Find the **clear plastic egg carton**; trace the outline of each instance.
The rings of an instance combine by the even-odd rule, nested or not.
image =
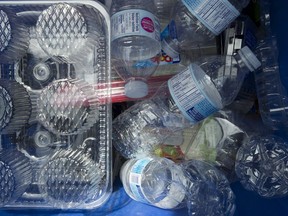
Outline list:
[[[71,0],[61,1],[0,1],[0,132],[0,208],[5,209],[30,208],[67,209],[94,209],[103,205],[108,198],[112,190],[111,149],[111,125],[110,80],[110,22],[109,15],[104,6],[96,1],[83,0],[79,1]]]

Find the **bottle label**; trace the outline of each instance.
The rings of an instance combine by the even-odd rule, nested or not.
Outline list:
[[[143,172],[148,164],[154,159],[150,158],[145,158],[139,160],[132,166],[131,171],[129,176],[129,180],[130,188],[135,197],[136,200],[146,203],[148,203],[148,201],[144,193],[143,192],[141,184],[142,182],[143,174],[144,176]]]
[[[215,35],[219,35],[223,30],[227,28],[229,24],[235,20],[240,14],[240,12],[227,0],[211,0],[207,1],[199,0],[182,0],[183,3],[192,14],[204,25]]]
[[[158,41],[160,41],[160,25],[157,17],[156,17],[151,13],[144,10],[134,9],[132,10],[125,10],[114,14],[111,18],[112,28],[111,26],[112,36],[112,41],[119,38],[127,36],[145,36],[149,37]]]
[[[165,38],[169,38],[172,40],[173,40],[177,41],[176,43],[178,43],[178,41],[176,25],[174,20],[172,20],[165,28],[161,33],[162,48],[163,46],[165,50],[164,52],[162,49],[162,56],[169,56],[171,60],[171,61],[168,62],[174,62],[176,63],[180,62],[180,56],[179,52],[175,50],[166,42]],[[178,59],[178,62],[177,61]]]
[[[217,108],[214,104],[208,97],[199,84],[195,77],[194,73],[205,73],[200,67],[192,63],[187,69],[177,74],[168,80],[168,85],[170,93],[177,106],[182,113],[187,119],[193,123],[196,123],[204,119],[214,113],[218,111],[221,107]],[[218,92],[216,87],[214,91]],[[212,86],[208,86],[211,88]]]

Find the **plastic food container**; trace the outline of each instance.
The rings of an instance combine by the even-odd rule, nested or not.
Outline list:
[[[104,6],[96,1],[82,0],[67,0],[63,1],[0,1],[0,177],[0,208],[5,209],[33,208],[50,209],[94,209],[103,205],[108,199],[112,190],[111,146],[111,121],[112,115],[110,97],[110,20],[109,15]]]

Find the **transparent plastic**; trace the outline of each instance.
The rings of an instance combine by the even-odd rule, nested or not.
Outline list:
[[[189,215],[211,215],[216,216],[225,215],[229,216],[233,216],[236,208],[235,201],[235,196],[230,186],[228,181],[224,175],[212,165],[206,162],[194,160],[191,160],[186,162],[181,165],[186,177],[187,181],[186,192],[187,190],[187,206],[189,211]]]
[[[162,48],[166,53],[172,57],[174,57],[173,53],[178,53],[182,50],[190,49],[193,47],[202,46],[206,44],[210,41],[217,35],[218,35],[228,27],[230,23],[234,21],[240,14],[241,10],[249,4],[249,0],[238,1],[236,0],[216,0],[211,3],[211,1],[205,0],[198,1],[194,3],[184,0],[180,0],[174,5],[171,17],[172,22],[170,22],[169,26],[169,30],[172,34],[162,40]],[[222,19],[221,23],[216,24],[221,18],[215,17],[218,13],[221,17],[221,13],[223,9],[223,5],[230,5],[229,7],[230,9],[226,9],[225,13],[226,17]],[[193,5],[194,4],[199,7],[193,13],[189,10],[188,6],[189,4]],[[195,17],[195,13],[199,13],[200,18]],[[203,20],[206,20],[208,24],[204,25]],[[205,11],[201,15],[201,11],[206,7]],[[228,12],[233,7],[233,12]],[[201,17],[204,14],[208,16]],[[212,27],[215,23],[215,29]],[[228,15],[231,13],[231,17]],[[208,29],[207,25],[210,26]]]
[[[113,67],[126,83],[124,88],[126,96],[132,98],[142,98],[148,94],[148,86],[146,82],[148,77],[150,77],[155,71],[159,64],[160,52],[161,52],[160,31],[160,24],[156,12],[156,8],[153,0],[144,1],[116,0],[112,2],[110,11],[112,27],[111,26],[112,38],[111,47],[112,49]]]
[[[122,59],[128,61],[140,61],[144,59],[149,59],[157,55],[161,51],[160,34],[160,27],[156,12],[156,8],[153,0],[146,0],[145,2],[140,0],[114,0],[111,6],[110,11],[112,26],[112,42],[111,46],[112,50],[112,57],[118,59]],[[141,13],[151,13],[150,17],[144,17],[141,21],[141,26],[139,26],[139,29],[143,28],[146,35],[139,35],[140,30],[135,30],[127,31],[127,33],[118,33],[120,24],[118,21],[121,17],[126,17],[122,15],[117,19],[119,12],[128,12],[133,9],[142,11],[135,13],[135,17],[141,18]],[[131,19],[136,23],[137,19],[133,20],[132,11],[131,13]],[[150,36],[147,32],[155,34],[155,36]],[[145,23],[147,24],[147,28],[145,28]],[[116,38],[116,35],[120,34]]]
[[[287,186],[288,182],[287,175],[288,175],[287,170],[288,157],[287,144],[282,138],[276,136],[270,135],[265,134],[255,135],[250,138],[248,142],[243,145],[238,151],[236,159],[236,163],[235,167],[236,173],[240,181],[244,188],[248,190],[253,191],[264,197],[269,198],[287,196],[288,191]]]
[[[7,58],[2,57],[2,51],[0,51],[0,63],[0,148],[5,152],[13,148],[14,156],[10,156],[0,153],[0,160],[9,165],[18,159],[23,161],[23,168],[20,172],[21,178],[14,188],[18,196],[1,204],[3,209],[31,209],[35,208],[48,209],[95,209],[101,207],[108,199],[112,190],[112,172],[111,143],[112,113],[110,97],[111,66],[110,51],[110,19],[109,14],[104,5],[96,1],[85,0],[81,1],[68,0],[66,1],[0,1],[0,11],[13,11],[14,15],[10,21],[12,36],[10,42],[0,42],[1,46],[8,44],[3,52]],[[7,24],[7,19],[2,20],[0,14],[0,26]],[[7,194],[13,194],[12,188],[7,188]],[[21,177],[25,182],[26,187],[22,188]],[[28,178],[25,173],[29,166]],[[22,162],[17,163],[22,166]]]
[[[126,192],[132,199],[161,208],[166,209],[171,209],[184,207],[185,196],[185,192],[184,187],[186,185],[185,181],[186,182],[184,174],[180,167],[173,162],[168,159],[155,157],[146,157],[138,159],[130,159],[122,166],[120,175],[123,186]]]
[[[250,63],[252,59],[250,55],[246,56],[243,53],[235,56],[217,56],[205,57],[198,61],[198,65],[193,63],[164,83],[152,97],[137,103],[122,113],[113,120],[113,144],[118,151],[126,158],[132,158],[142,154],[150,154],[158,144],[162,143],[167,136],[176,131],[197,123],[233,102],[237,95],[246,74],[255,67],[259,67],[258,61]],[[249,64],[250,69],[245,65]]]

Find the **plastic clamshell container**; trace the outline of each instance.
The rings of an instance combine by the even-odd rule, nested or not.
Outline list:
[[[100,2],[87,0],[45,1],[0,1],[0,156],[0,208],[5,209],[37,208],[46,209],[95,209],[103,205],[108,199],[112,191],[111,122],[112,116],[110,86],[110,17],[105,7]]]

